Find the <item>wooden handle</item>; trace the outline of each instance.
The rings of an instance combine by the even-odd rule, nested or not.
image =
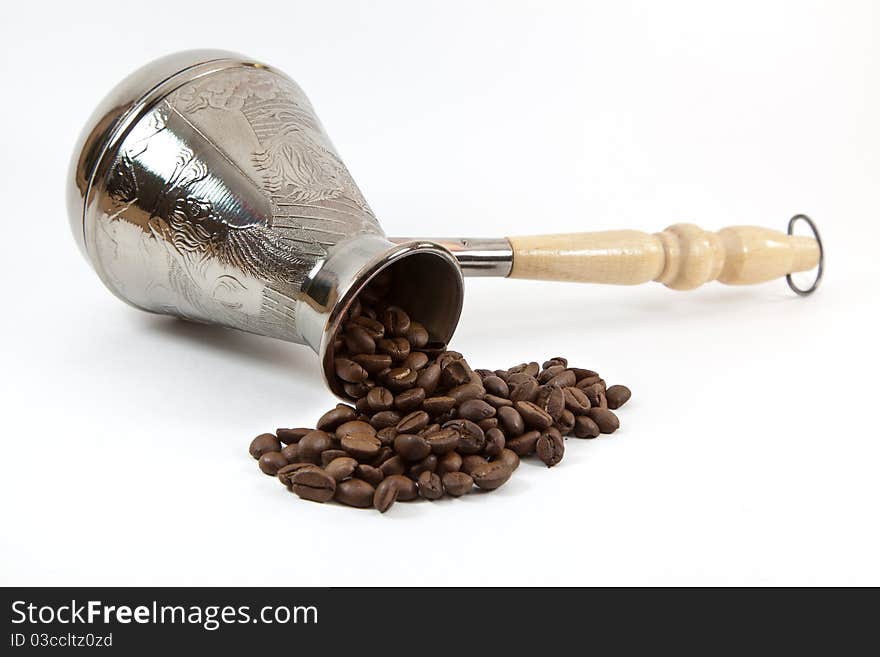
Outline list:
[[[814,268],[819,262],[819,246],[814,238],[788,235],[765,228],[749,226],[728,227],[714,233],[690,224],[676,224],[659,233],[651,234],[631,230],[515,237],[508,238],[513,250],[513,261],[510,277],[516,278],[630,285],[656,280],[675,290],[689,290],[715,279],[729,285],[746,285],[768,281],[788,274]]]

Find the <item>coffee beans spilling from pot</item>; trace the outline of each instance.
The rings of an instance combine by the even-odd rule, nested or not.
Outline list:
[[[384,513],[395,503],[422,498],[434,501],[447,495],[458,498],[478,488],[489,492],[505,484],[519,465],[520,458],[535,456],[550,468],[563,460],[566,436],[588,439],[615,432],[620,426],[615,411],[630,399],[630,389],[619,384],[608,387],[600,375],[592,370],[570,367],[566,358],[556,356],[542,363],[528,362],[503,370],[472,369],[463,355],[431,340],[428,330],[402,308],[384,302],[390,288],[390,276],[384,272],[374,279],[352,304],[334,341],[334,372],[353,404],[338,404],[319,418],[314,428],[283,428],[254,437],[249,450],[262,472],[271,475],[303,499],[319,502],[335,501],[354,507],[372,507]]]

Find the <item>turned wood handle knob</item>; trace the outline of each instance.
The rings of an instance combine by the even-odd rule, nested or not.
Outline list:
[[[510,276],[516,278],[632,285],[655,280],[675,290],[689,290],[714,280],[730,285],[755,284],[816,267],[820,257],[819,243],[811,237],[795,236],[764,228],[749,226],[728,227],[716,232],[709,232],[691,224],[676,224],[657,234],[628,230],[534,236],[508,237],[514,255]]]

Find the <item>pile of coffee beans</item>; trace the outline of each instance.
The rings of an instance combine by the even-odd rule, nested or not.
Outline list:
[[[314,428],[283,428],[254,437],[249,452],[264,473],[271,475],[303,499],[321,502],[335,501],[355,507],[373,507],[384,513],[397,501],[463,496],[477,488],[488,491],[501,487],[518,467],[520,458],[535,455],[550,468],[563,459],[566,436],[592,438],[618,430],[619,421],[615,411],[630,399],[630,389],[619,384],[608,387],[600,375],[591,370],[569,366],[566,358],[556,356],[542,363],[526,362],[504,370],[472,369],[463,355],[431,340],[427,329],[401,308],[384,302],[392,283],[385,271],[367,285],[350,307],[334,343],[335,373],[354,405],[338,404],[319,419]]]

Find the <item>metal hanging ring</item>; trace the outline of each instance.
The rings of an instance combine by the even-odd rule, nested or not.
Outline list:
[[[788,235],[793,235],[793,230],[796,223],[800,220],[808,224],[816,240],[819,250],[819,255],[818,266],[815,279],[809,288],[805,289],[797,287],[793,281],[791,273],[786,275],[786,281],[789,287],[797,294],[801,296],[807,296],[813,293],[818,287],[822,279],[824,271],[824,249],[818,229],[812,220],[807,215],[799,214],[792,217],[789,221],[787,231]]]

